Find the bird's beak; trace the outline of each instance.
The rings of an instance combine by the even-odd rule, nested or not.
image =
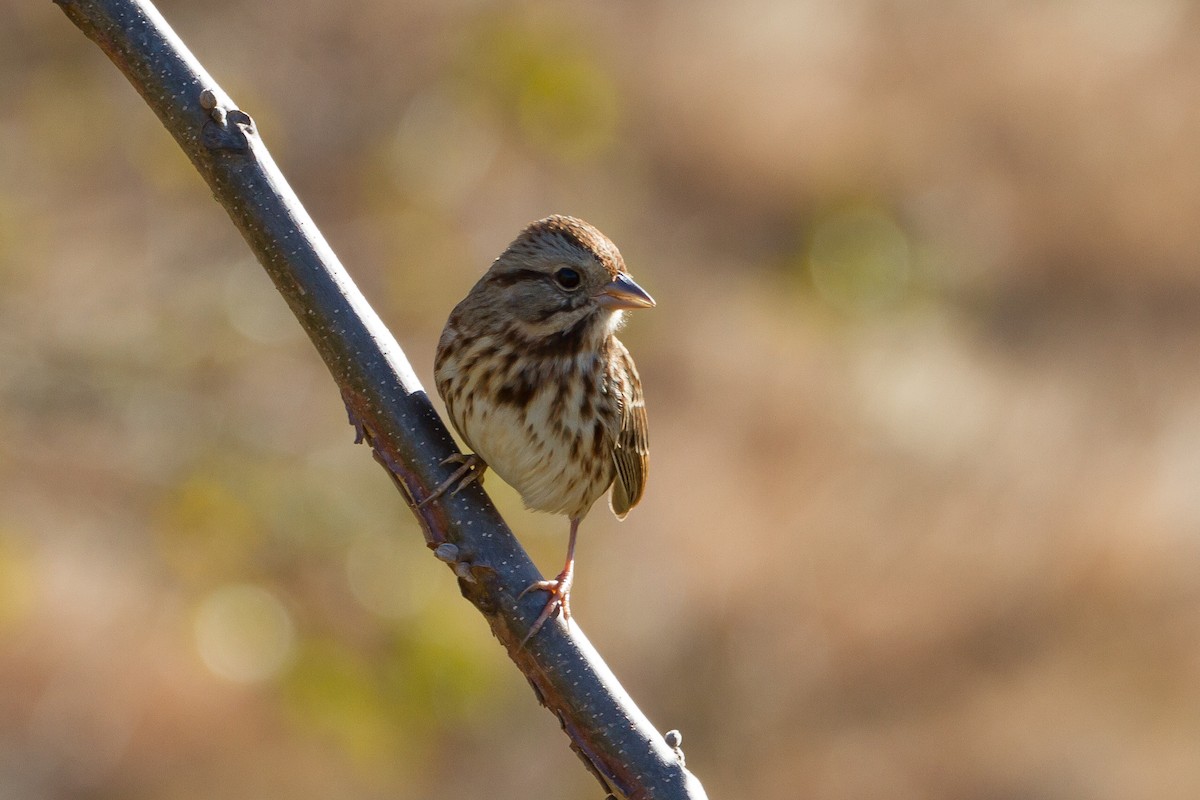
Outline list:
[[[625,274],[620,274],[617,278],[602,287],[595,297],[596,301],[603,307],[611,309],[629,309],[650,308],[656,305],[654,299],[631,278]]]

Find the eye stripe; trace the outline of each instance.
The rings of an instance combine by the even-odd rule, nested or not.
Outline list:
[[[489,283],[496,286],[505,287],[525,281],[534,280],[545,280],[548,276],[540,271],[528,269],[519,269],[495,274],[489,278]]]

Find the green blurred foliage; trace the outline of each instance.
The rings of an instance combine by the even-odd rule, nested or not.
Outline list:
[[[385,769],[399,779],[411,780],[442,739],[491,722],[489,710],[500,684],[481,660],[478,646],[473,643],[468,630],[455,630],[452,639],[440,625],[448,622],[444,616],[434,613],[417,623],[412,631],[397,631],[392,645],[363,652],[337,639],[306,638],[297,657],[279,685],[285,705],[299,726],[328,737],[366,771]]]
[[[415,746],[413,733],[421,728],[409,725],[402,712],[413,710],[383,682],[377,672],[382,659],[373,658],[369,661],[340,642],[311,640],[306,642],[296,662],[281,686],[286,703],[300,725],[330,737],[354,759],[374,767],[390,762],[408,764],[409,758],[397,759],[396,754],[406,752]]]
[[[16,629],[27,620],[30,612],[35,607],[38,573],[30,552],[23,541],[0,528],[0,633]]]
[[[184,479],[163,502],[160,524],[157,528],[163,558],[178,578],[194,585],[204,585],[216,580],[235,578],[252,563],[254,555],[261,545],[266,532],[257,511],[216,477],[196,475]]]
[[[528,146],[536,152],[570,162],[592,158],[612,145],[619,122],[619,92],[599,60],[591,53],[585,27],[546,7],[535,12],[517,13],[506,11],[483,16],[473,27],[466,44],[459,51],[461,62],[457,69],[457,84],[478,97],[495,113],[514,124]]]

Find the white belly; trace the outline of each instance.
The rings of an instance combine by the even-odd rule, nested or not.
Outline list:
[[[455,425],[471,449],[484,460],[493,471],[520,493],[525,504],[529,509],[582,517],[611,484],[614,476],[611,423],[603,425],[598,444],[595,420],[583,421],[578,414],[581,389],[577,381],[572,388],[550,383],[542,386],[528,403],[522,406],[498,402],[479,402],[479,389],[447,392],[447,403]],[[554,401],[565,390],[569,396]]]

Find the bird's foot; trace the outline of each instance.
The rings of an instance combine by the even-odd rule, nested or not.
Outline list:
[[[531,591],[546,591],[549,596],[541,612],[520,644],[522,648],[543,626],[546,621],[552,617],[556,610],[561,609],[564,623],[569,626],[571,616],[570,612],[569,595],[573,581],[573,569],[569,566],[553,580],[536,581],[523,590],[517,599],[521,599],[525,594]]]
[[[462,489],[474,482],[481,482],[488,465],[478,455],[457,453],[448,457],[440,463],[444,466],[450,464],[460,464],[459,468],[448,478],[436,487],[431,494],[417,504],[417,508],[422,508],[436,499],[443,496],[450,489],[450,497],[458,494]]]

